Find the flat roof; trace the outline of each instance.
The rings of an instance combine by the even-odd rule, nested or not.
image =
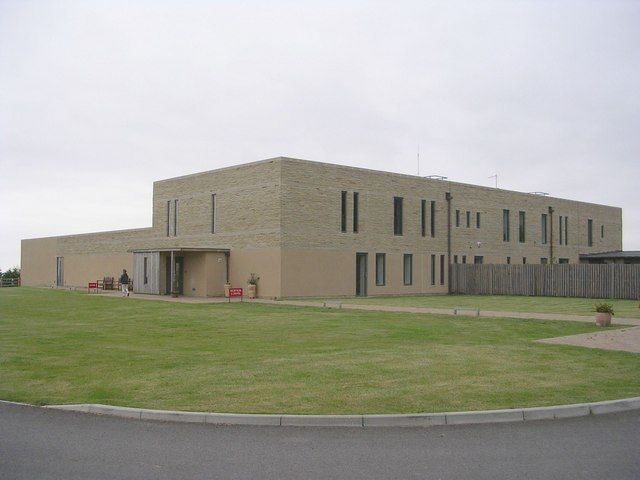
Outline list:
[[[227,248],[220,248],[198,247],[163,247],[161,248],[156,248],[134,249],[128,250],[128,252],[137,253],[167,252],[220,252],[227,253],[231,250]]]
[[[587,259],[592,258],[640,258],[640,251],[610,251],[608,252],[603,252],[588,254],[580,254],[578,257]]]

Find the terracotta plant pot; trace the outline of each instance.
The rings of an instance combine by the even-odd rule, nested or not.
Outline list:
[[[251,299],[256,298],[257,285],[253,284],[248,284],[247,287],[247,297]]]
[[[596,323],[598,326],[605,327],[610,326],[611,322],[611,314],[607,313],[597,313],[596,318]]]

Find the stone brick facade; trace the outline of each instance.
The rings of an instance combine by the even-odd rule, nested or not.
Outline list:
[[[485,263],[513,263],[551,261],[579,262],[579,254],[622,249],[622,214],[619,208],[452,182],[279,157],[263,161],[155,182],[153,190],[153,222],[151,228],[26,240],[22,242],[23,285],[51,285],[56,283],[56,256],[65,257],[65,285],[83,286],[101,276],[117,276],[122,268],[132,268],[132,250],[188,248],[229,249],[229,281],[235,286],[243,286],[251,272],[260,276],[259,296],[269,297],[354,295],[356,282],[356,253],[367,253],[367,295],[439,293],[447,292],[446,264],[441,277],[441,258],[448,262],[447,193],[451,195],[451,261],[472,263],[477,256]],[[194,286],[184,294],[203,295],[221,291],[220,286],[198,286],[198,282],[206,282],[208,273],[190,261],[184,283]],[[402,235],[394,234],[394,197],[402,197]],[[385,253],[385,285],[376,285],[376,254]],[[412,281],[405,285],[404,255],[411,254]],[[503,241],[503,212],[509,210],[510,226],[509,241]],[[563,216],[569,240],[560,244],[559,216]],[[524,242],[519,239],[519,211],[525,214]],[[547,215],[547,243],[542,242],[542,214]],[[343,233],[342,192],[346,192],[346,220]],[[354,231],[354,192],[357,192],[357,231]],[[587,220],[592,219],[592,246],[588,245]],[[432,201],[434,210],[432,235]],[[456,209],[460,212],[457,226]]]

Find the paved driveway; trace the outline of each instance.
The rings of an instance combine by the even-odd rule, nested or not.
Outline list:
[[[434,427],[421,429],[397,428],[362,428],[230,427],[134,421],[124,419],[0,404],[0,479],[11,479],[236,479],[405,479],[487,479],[510,478],[543,479],[640,479],[640,411],[563,420],[506,424]]]

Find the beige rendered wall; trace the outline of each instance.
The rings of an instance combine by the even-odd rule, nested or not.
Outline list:
[[[258,283],[257,296],[265,298],[277,298],[281,297],[281,254],[280,249],[276,248],[270,249],[235,249],[231,251],[229,259],[230,271],[230,282],[233,287],[241,287],[246,289],[247,285],[247,281],[252,273],[256,274],[260,279]]]
[[[133,272],[133,254],[128,251],[147,241],[150,229],[140,229],[76,235],[22,240],[21,251],[22,284],[26,286],[50,286],[56,284],[56,256],[64,257],[64,287],[86,287],[88,283],[108,276],[119,277],[123,269]]]

